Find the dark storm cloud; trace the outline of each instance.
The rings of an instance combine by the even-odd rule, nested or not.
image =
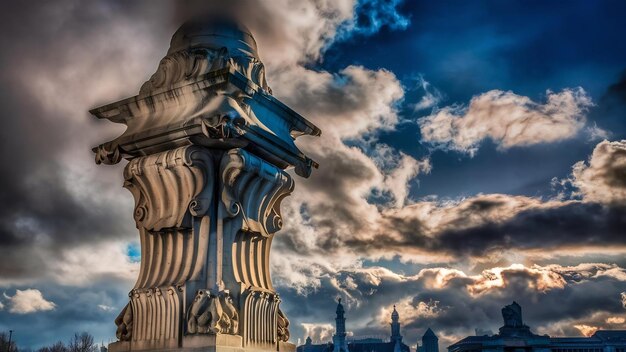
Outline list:
[[[87,111],[97,105],[133,94],[154,68],[165,49],[171,31],[166,3],[160,2],[30,1],[4,4],[0,17],[0,82],[5,88],[0,99],[3,113],[0,140],[0,284],[3,289],[0,298],[0,331],[14,330],[13,337],[20,347],[36,348],[59,340],[66,340],[75,332],[87,330],[106,343],[114,333],[113,319],[127,301],[127,290],[133,285],[126,273],[133,275],[134,268],[123,255],[123,245],[105,243],[130,241],[134,232],[132,217],[132,197],[122,188],[121,167],[95,167],[90,147],[119,132],[119,128],[93,122]],[[38,292],[54,307],[23,314],[13,308],[12,301],[18,289],[27,292]]]
[[[533,209],[525,211],[502,223],[490,223],[466,229],[454,229],[446,230],[438,236],[433,248],[451,252],[457,255],[474,255],[478,256],[495,250],[510,249],[553,249],[561,247],[579,247],[617,245],[626,245],[626,238],[624,238],[624,228],[626,228],[626,207],[614,207],[597,204],[572,203],[557,208],[547,209]]]
[[[389,336],[388,323],[392,305],[397,304],[402,324],[402,333],[407,343],[413,344],[429,326],[441,337],[442,348],[455,340],[474,333],[473,328],[495,331],[502,325],[501,308],[515,300],[523,306],[525,322],[536,332],[542,334],[547,333],[554,336],[581,335],[581,330],[574,325],[587,325],[606,328],[623,328],[623,323],[611,323],[609,318],[614,317],[618,321],[624,314],[620,293],[626,289],[626,270],[613,265],[599,264],[584,264],[573,267],[563,267],[558,265],[525,267],[520,265],[486,270],[478,275],[470,276],[458,270],[443,268],[424,269],[416,276],[406,276],[395,274],[383,268],[374,267],[340,271],[325,278],[319,290],[311,293],[297,306],[287,306],[287,313],[301,322],[312,324],[332,323],[335,304],[331,299],[342,295],[347,309],[347,330],[358,336]],[[289,296],[295,293],[284,288]],[[300,327],[299,331],[306,334],[306,329]]]
[[[335,182],[332,177],[317,185],[315,189],[326,189],[335,186],[328,194],[345,194],[350,203],[323,201],[318,203],[313,199],[308,199],[303,203],[307,218],[307,224],[315,228],[316,247],[305,246],[293,249],[300,253],[312,251],[347,253],[358,256],[387,256],[394,251],[407,260],[424,255],[449,257],[451,261],[478,258],[503,251],[544,251],[613,248],[621,250],[626,247],[626,190],[623,179],[626,169],[626,141],[604,141],[597,144],[588,160],[573,164],[571,176],[560,182],[572,186],[570,194],[561,193],[553,199],[545,200],[537,197],[517,196],[502,194],[482,194],[454,201],[423,200],[401,207],[374,210],[367,216],[362,216],[368,211],[366,198],[348,197],[357,180],[348,185]],[[292,236],[298,237],[308,232],[292,228]],[[364,209],[350,217],[341,215],[349,213],[357,207]],[[298,243],[297,239],[290,242],[295,247]],[[310,180],[304,185],[309,187]]]
[[[96,43],[102,36],[102,30],[134,20],[139,28],[150,17],[159,16],[152,6],[135,2],[118,2],[100,3],[89,1],[63,1],[54,3],[42,2],[24,2],[5,4],[0,20],[0,45],[3,49],[0,55],[0,65],[4,68],[0,76],[2,85],[10,88],[5,90],[0,100],[4,115],[0,141],[0,203],[0,276],[4,279],[24,279],[45,274],[46,262],[60,260],[60,250],[88,243],[126,237],[131,223],[123,210],[128,210],[128,201],[121,208],[105,204],[110,190],[121,187],[120,168],[101,169],[94,182],[80,180],[80,173],[92,166],[92,156],[88,146],[100,143],[99,129],[111,132],[111,127],[90,124],[87,109],[98,103],[85,93],[89,86],[104,91],[109,83],[101,76],[106,67],[125,65],[124,42],[117,38],[110,38],[110,44],[100,45]],[[49,94],[41,84],[49,84],[55,94]],[[109,99],[125,92],[114,92],[114,96],[96,98]],[[72,175],[72,168],[78,169],[79,175]],[[89,184],[105,189],[90,189]]]
[[[371,240],[356,237],[345,240],[346,245],[356,251],[376,252],[380,248],[392,248],[452,255],[458,259],[466,257],[477,257],[505,250],[548,250],[614,246],[618,248],[626,246],[626,239],[624,231],[626,227],[626,208],[622,205],[608,205],[593,203],[572,202],[557,206],[541,207],[531,207],[506,219],[475,219],[483,217],[488,218],[493,213],[507,210],[499,204],[500,200],[493,201],[486,196],[479,196],[465,202],[452,221],[436,229],[435,235],[429,235],[422,220],[409,216],[389,216],[385,221],[387,230],[378,234]],[[446,209],[451,213],[457,209]]]
[[[436,314],[429,316],[423,316],[407,323],[407,328],[421,330],[431,326],[437,331],[456,335],[471,334],[469,327],[476,327],[497,332],[497,328],[503,324],[499,309],[514,299],[523,306],[525,322],[536,332],[562,336],[566,334],[575,336],[582,334],[573,326],[577,323],[598,323],[596,315],[609,316],[623,316],[624,312],[619,295],[626,287],[626,282],[607,277],[594,278],[580,283],[567,282],[561,287],[556,287],[546,290],[537,290],[538,273],[533,273],[531,269],[514,269],[502,271],[503,286],[494,288],[474,296],[466,288],[467,279],[463,278],[459,283],[451,282],[443,288],[421,288],[411,302],[412,306],[417,307],[420,302],[438,302]],[[566,331],[562,331],[557,322],[569,321]],[[602,327],[611,328],[606,321],[602,321]]]

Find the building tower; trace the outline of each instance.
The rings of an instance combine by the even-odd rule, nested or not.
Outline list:
[[[400,330],[399,315],[396,309],[395,304],[393,307],[393,311],[391,315],[392,320],[391,324],[391,332],[390,343],[394,345],[393,350],[395,352],[401,352],[402,337],[400,334]]]
[[[393,311],[391,315],[392,322],[391,323],[391,334],[390,341],[395,343],[396,341],[401,343],[402,341],[402,337],[400,334],[400,330],[399,315],[396,309],[396,308],[395,304],[393,307]]]
[[[422,337],[422,351],[420,352],[439,352],[438,345],[438,338],[430,328],[429,327]]]
[[[345,338],[346,338],[345,323],[344,309],[341,303],[341,298],[339,298],[337,307],[336,312],[336,332],[333,336],[333,341],[334,347],[333,352],[348,352],[348,350]]]

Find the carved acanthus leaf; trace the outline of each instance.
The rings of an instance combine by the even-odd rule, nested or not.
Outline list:
[[[189,308],[187,316],[187,334],[198,334],[209,333],[236,334],[238,331],[238,314],[228,291],[225,290],[213,295],[209,290],[199,290],[194,300]]]
[[[244,230],[268,236],[278,231],[282,226],[282,220],[280,212],[280,205],[283,199],[293,191],[294,183],[292,179],[287,173],[251,154],[240,149],[233,149],[224,155],[221,162],[220,171],[223,183],[222,200],[224,208],[230,217],[241,216],[245,225]]]
[[[191,227],[190,216],[200,217],[206,215],[210,205],[213,189],[214,178],[213,174],[214,164],[212,154],[204,148],[196,146],[188,146],[165,152],[154,154],[146,157],[133,159],[127,166],[124,173],[125,177],[124,187],[132,193],[135,199],[135,209],[134,216],[138,227],[142,227],[152,231],[158,231],[169,228]]]

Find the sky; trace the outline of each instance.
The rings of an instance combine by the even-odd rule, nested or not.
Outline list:
[[[203,5],[229,10],[254,34],[273,94],[322,129],[322,137],[299,137],[297,145],[321,165],[308,180],[295,175],[296,191],[282,203],[284,226],[273,241],[271,261],[273,283],[283,299],[282,308],[291,322],[291,342],[331,340],[336,299],[342,296],[347,312],[347,330],[352,337],[388,337],[391,307],[397,304],[405,343],[413,346],[429,326],[439,335],[441,348],[480,329],[496,332],[501,323],[500,308],[514,300],[523,306],[525,323],[537,333],[555,336],[584,336],[598,329],[626,329],[626,42],[625,3],[621,1],[564,1],[240,0],[227,2],[203,1]],[[89,116],[88,109],[134,95],[156,69],[189,4],[181,1],[31,1],[5,3],[0,14],[0,81],[2,85],[0,135],[0,331],[14,330],[13,337],[22,348],[37,348],[86,330],[105,343],[114,338],[114,319],[126,303],[139,269],[138,238],[132,216],[133,198],[122,186],[122,165],[96,167],[90,148],[120,134],[124,128]]]

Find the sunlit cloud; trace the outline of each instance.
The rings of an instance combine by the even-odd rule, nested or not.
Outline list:
[[[3,295],[7,301],[9,306],[9,312],[17,314],[28,314],[43,311],[47,311],[55,309],[56,305],[55,303],[45,299],[40,291],[36,289],[19,290],[18,288],[13,296],[10,296],[5,293]]]
[[[546,91],[546,103],[538,103],[525,96],[521,96],[509,91],[492,90],[472,98],[468,106],[455,106],[443,108],[431,115],[419,120],[422,140],[435,146],[473,155],[477,152],[480,142],[489,138],[501,149],[508,149],[512,147],[554,142],[574,137],[585,126],[587,109],[593,105],[591,98],[581,87],[556,92]]]

